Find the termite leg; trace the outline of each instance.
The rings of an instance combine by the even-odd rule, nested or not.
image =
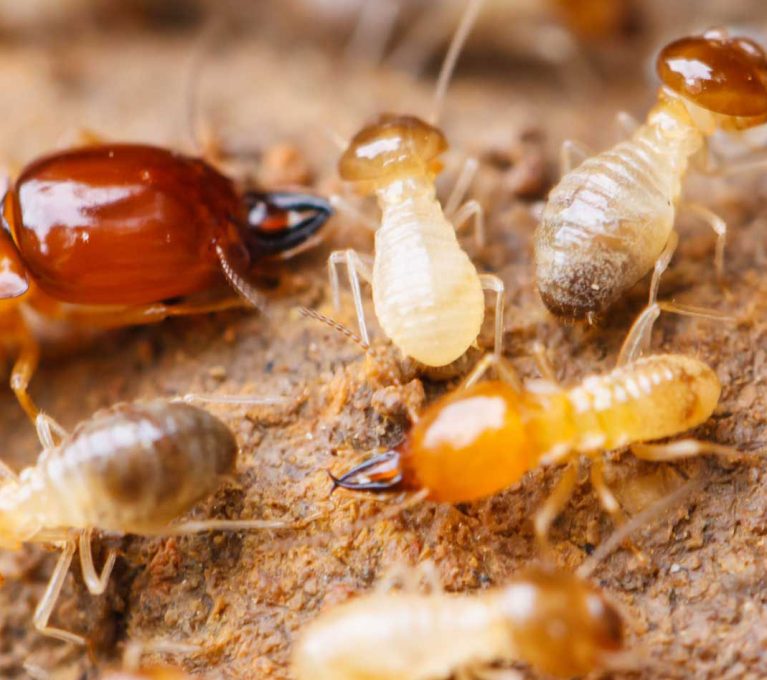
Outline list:
[[[365,319],[360,282],[360,277],[368,283],[372,283],[372,272],[370,267],[358,253],[352,249],[332,251],[328,259],[329,278],[332,292],[333,302],[336,309],[340,309],[341,304],[340,297],[340,286],[337,268],[341,263],[346,264],[348,276],[353,298],[359,329],[360,336],[365,343],[369,345],[370,341]]]
[[[354,64],[361,60],[372,65],[378,65],[382,62],[386,47],[393,32],[395,23],[400,9],[399,2],[365,2],[360,9],[354,30],[348,45],[345,50],[345,59]]]
[[[94,595],[101,595],[105,591],[115,563],[117,555],[117,550],[113,548],[109,549],[101,574],[97,574],[94,564],[92,550],[92,530],[90,528],[80,533],[79,542],[79,548],[81,568],[84,581],[90,593]]]
[[[588,146],[574,140],[567,139],[563,142],[560,149],[559,163],[560,167],[560,176],[564,176],[571,171],[587,158],[593,155],[593,151]]]
[[[622,526],[626,521],[626,516],[617,499],[612,491],[607,484],[604,478],[604,462],[601,456],[592,458],[590,475],[591,483],[602,507],[610,516],[614,524],[618,527]],[[625,539],[626,546],[630,548],[637,558],[644,562],[646,558],[641,551],[630,539]]]
[[[35,419],[35,426],[38,438],[44,450],[53,449],[56,445],[56,438],[60,440],[64,439],[68,433],[56,420],[47,414],[39,412]]]
[[[666,243],[661,253],[655,263],[651,280],[649,293],[648,306],[654,304],[656,301],[661,278],[667,269],[678,245],[678,236],[677,232],[672,230]]]
[[[716,234],[717,238],[715,253],[715,270],[719,284],[723,287],[725,278],[724,265],[727,225],[725,221],[708,208],[698,203],[684,203],[682,207],[696,215],[708,224]]]
[[[704,454],[711,454],[727,456],[743,456],[742,452],[733,447],[712,442],[688,438],[660,444],[634,444],[630,447],[633,454],[640,459],[657,462],[669,462]]]
[[[522,382],[513,366],[503,357],[492,354],[485,354],[464,379],[458,389],[461,390],[470,388],[478,382],[487,372],[492,366],[496,369],[501,379],[517,391],[521,392],[523,388]]]
[[[234,405],[276,405],[287,404],[294,400],[287,397],[272,397],[253,395],[227,395],[196,393],[187,393],[175,400],[190,403],[208,403]]]
[[[457,669],[455,674],[456,680],[523,680],[522,674],[512,669],[494,668],[483,665],[479,666],[474,665]]]
[[[68,312],[66,319],[72,323],[105,328],[127,325],[142,325],[160,322],[167,318],[194,315],[199,315],[225,311],[233,309],[241,309],[247,306],[246,300],[232,296],[225,299],[213,302],[199,303],[184,303],[176,305],[154,304],[131,307],[117,312]]]
[[[469,157],[464,160],[463,165],[457,177],[454,185],[447,199],[444,204],[444,213],[448,219],[452,219],[453,216],[465,197],[476,173],[479,165],[477,160],[473,157]]]
[[[479,250],[483,248],[486,242],[485,235],[484,216],[484,212],[482,207],[478,201],[472,199],[463,204],[455,213],[452,218],[454,226],[457,232],[465,225],[469,223],[469,220],[473,217],[475,247]]]
[[[332,207],[341,213],[345,213],[371,231],[375,232],[378,228],[378,223],[373,219],[365,214],[345,198],[337,194],[333,194],[328,199]]]
[[[548,537],[550,526],[570,499],[577,483],[578,463],[570,462],[566,466],[554,489],[543,505],[537,512],[534,519],[534,527],[539,551],[543,554],[550,553],[550,545]]]
[[[28,334],[24,339],[19,355],[12,368],[10,380],[10,386],[18,401],[30,420],[34,423],[39,409],[32,400],[28,392],[29,383],[38,365],[40,356],[39,344]]]
[[[49,626],[48,623],[54,607],[59,597],[76,549],[76,543],[70,539],[65,542],[60,556],[57,562],[45,592],[35,611],[33,619],[35,628],[42,634],[67,642],[80,645],[85,645],[86,641],[83,637],[64,630]]]
[[[213,531],[240,531],[282,529],[296,529],[304,527],[307,522],[291,522],[280,520],[244,520],[210,519],[211,520],[191,521],[171,525],[159,531],[155,535],[170,536],[187,535]]]
[[[479,276],[483,290],[493,291],[496,296],[495,304],[494,335],[494,355],[501,358],[503,351],[504,311],[504,297],[505,287],[504,283],[499,277],[489,274],[483,274]]]
[[[535,341],[532,347],[532,355],[538,369],[544,379],[554,385],[560,385],[559,381],[556,375],[556,371],[549,357],[545,347],[540,341]]]

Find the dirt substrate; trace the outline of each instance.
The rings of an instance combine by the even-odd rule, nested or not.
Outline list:
[[[370,357],[342,335],[297,313],[297,304],[310,305],[353,325],[350,299],[338,314],[330,308],[323,264],[330,249],[351,246],[370,252],[370,234],[343,216],[330,223],[322,247],[293,261],[265,316],[242,311],[104,334],[70,352],[51,347],[31,387],[38,402],[68,427],[114,401],[195,391],[287,397],[282,404],[249,408],[211,407],[236,433],[241,448],[237,480],[192,511],[194,516],[313,519],[301,532],[209,534],[186,538],[121,540],[122,555],[105,597],[88,596],[76,566],[67,581],[53,622],[90,639],[89,654],[35,634],[30,621],[56,557],[38,546],[0,555],[0,678],[25,678],[25,660],[61,679],[94,678],[119,659],[127,640],[168,641],[199,646],[177,660],[195,678],[286,678],[291,643],[302,626],[335,603],[369,590],[391,566],[433,560],[446,590],[468,592],[503,583],[536,555],[530,520],[558,477],[558,470],[536,470],[503,494],[456,508],[426,503],[349,535],[350,524],[383,511],[388,503],[339,492],[330,497],[327,470],[340,472],[376,447],[395,444],[408,424],[408,409],[419,408],[453,383],[426,379],[383,342]],[[571,136],[600,149],[616,140],[614,113],[622,108],[642,116],[654,94],[643,60],[656,39],[708,23],[700,16],[672,26],[655,17],[637,47],[625,46],[584,85],[570,70],[470,56],[451,88],[443,124],[454,150],[440,188],[448,189],[463,154],[476,155],[482,164],[473,192],[485,206],[490,240],[482,253],[467,247],[481,269],[501,275],[507,286],[506,354],[524,376],[536,376],[530,350],[535,340],[544,342],[564,384],[613,366],[625,333],[646,298],[645,282],[597,328],[563,324],[547,314],[535,293],[530,253],[536,206],[551,184],[559,142]],[[642,565],[627,551],[617,551],[598,567],[594,578],[622,608],[629,624],[629,645],[639,650],[636,670],[613,677],[735,678],[767,676],[767,621],[765,588],[767,492],[762,489],[767,463],[703,458],[676,465],[645,464],[622,451],[609,457],[608,478],[628,513],[634,514],[689,478],[702,479],[702,487],[636,537],[650,561]],[[427,113],[433,84],[389,70],[351,63],[295,36],[266,36],[255,28],[219,38],[198,79],[202,110],[227,148],[257,152],[244,167],[269,186],[310,179],[317,191],[339,191],[331,130],[345,137],[381,109]],[[0,43],[0,149],[11,168],[49,149],[81,126],[113,139],[149,141],[187,149],[187,75],[203,40],[198,32],[154,32],[133,27],[125,31],[82,29]],[[767,278],[767,181],[758,173],[725,179],[690,176],[686,191],[728,219],[727,292],[714,280],[712,233],[692,217],[679,216],[680,247],[661,288],[661,297],[727,311],[739,319],[735,325],[663,315],[652,336],[655,350],[690,354],[713,366],[725,388],[714,417],[694,435],[756,452],[767,445]],[[560,565],[575,568],[613,530],[586,482],[551,531]],[[0,431],[4,461],[17,468],[34,461],[38,447],[32,430],[8,390],[0,392]],[[761,2],[737,4],[754,21],[767,19]]]

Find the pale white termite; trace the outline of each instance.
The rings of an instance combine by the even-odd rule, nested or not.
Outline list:
[[[478,241],[482,242],[481,208],[476,201],[469,201],[456,210],[477,165],[468,163],[443,211],[436,195],[434,180],[441,167],[439,156],[448,149],[446,139],[438,128],[414,116],[384,115],[377,122],[364,128],[354,136],[339,162],[339,174],[364,194],[375,194],[382,213],[381,222],[375,232],[375,257],[371,266],[370,259],[351,250],[334,251],[329,258],[330,277],[336,306],[340,305],[337,266],[343,262],[348,269],[361,336],[367,344],[369,337],[364,318],[359,276],[372,284],[375,312],[385,334],[405,354],[429,366],[444,366],[459,358],[476,340],[481,328],[485,308],[483,287],[496,293],[495,351],[500,354],[503,308],[503,282],[493,275],[480,275],[460,245],[448,215],[458,227],[474,215]],[[482,0],[469,0],[466,11],[446,57],[437,87],[436,101],[440,103],[459,51],[479,9]]]
[[[34,626],[42,633],[71,643],[84,644],[84,637],[47,625],[78,544],[84,581],[91,594],[104,593],[118,553],[111,548],[100,575],[96,572],[91,549],[92,530],[115,534],[174,535],[217,529],[226,530],[277,528],[288,526],[283,522],[251,520],[209,520],[176,524],[172,522],[219,487],[234,471],[238,447],[232,433],[225,424],[202,408],[179,402],[154,400],[117,405],[98,412],[68,434],[42,413],[36,419],[39,438],[44,448],[35,465],[23,469],[18,476],[1,463],[0,472],[5,478],[0,485],[0,548],[15,550],[26,542],[51,543],[63,549],[45,592],[34,614]],[[54,440],[54,433],[63,439],[57,445]]]
[[[577,318],[590,317],[606,310],[649,271],[665,249],[673,251],[677,241],[673,231],[676,207],[680,200],[682,181],[692,156],[706,149],[706,139],[717,130],[743,130],[767,121],[767,56],[758,44],[743,38],[731,38],[722,30],[674,41],[662,50],[656,63],[662,85],[656,106],[650,111],[646,123],[637,128],[631,138],[571,169],[568,147],[563,147],[563,167],[567,172],[550,194],[535,236],[535,264],[538,289],[546,306],[555,314]],[[700,204],[687,204],[697,215],[707,221],[717,234],[716,271],[721,280],[723,275],[726,223]]]

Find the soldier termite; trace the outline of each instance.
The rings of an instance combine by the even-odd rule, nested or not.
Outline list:
[[[13,550],[28,542],[53,544],[63,550],[34,615],[34,625],[41,633],[72,643],[85,644],[83,636],[47,625],[78,545],[83,578],[90,593],[98,595],[104,592],[118,553],[111,548],[100,574],[96,571],[91,550],[91,537],[94,530],[112,534],[177,535],[213,530],[240,530],[290,527],[287,522],[260,520],[208,520],[173,523],[177,518],[215,490],[234,472],[237,450],[236,438],[225,424],[201,408],[179,402],[156,400],[121,404],[98,412],[78,425],[70,435],[43,413],[35,420],[43,450],[36,464],[22,470],[18,476],[2,464],[0,472],[5,478],[0,487],[0,548]],[[55,436],[63,438],[58,445]]]
[[[555,314],[576,318],[590,317],[606,310],[653,268],[665,248],[672,250],[676,242],[672,238],[676,208],[680,201],[682,181],[692,157],[705,149],[706,141],[716,130],[745,130],[767,121],[767,57],[760,46],[746,38],[731,38],[726,32],[718,30],[672,42],[661,51],[656,64],[662,84],[657,103],[631,138],[572,169],[571,147],[563,146],[563,178],[550,194],[535,236],[535,264],[538,289],[546,306]],[[690,210],[709,223],[717,235],[715,265],[720,281],[724,274],[725,222],[704,206],[689,203]]]
[[[459,358],[476,340],[483,322],[485,306],[483,288],[496,292],[495,353],[501,352],[504,283],[493,275],[480,275],[458,242],[453,224],[460,226],[474,216],[478,243],[483,239],[481,208],[475,200],[458,207],[477,164],[466,165],[443,209],[436,197],[434,180],[441,167],[439,156],[448,149],[446,139],[438,128],[414,116],[384,115],[375,123],[364,128],[355,135],[339,162],[340,175],[363,193],[376,195],[382,214],[381,222],[375,232],[375,259],[363,256],[352,250],[334,251],[329,258],[330,280],[336,307],[340,306],[337,266],[343,263],[347,266],[361,337],[367,343],[369,338],[363,308],[359,277],[371,284],[376,315],[387,337],[405,354],[428,366],[444,366]],[[440,107],[455,61],[483,0],[469,0],[465,13],[446,56],[436,89],[435,112]]]
[[[554,490],[535,518],[536,537],[543,548],[547,545],[549,527],[569,499],[575,487],[579,462],[584,457],[591,461],[591,482],[604,509],[619,523],[624,520],[620,505],[604,480],[603,451],[629,446],[638,458],[656,461],[671,461],[708,452],[725,455],[738,454],[728,446],[688,438],[661,444],[648,442],[682,433],[707,421],[718,403],[721,387],[715,372],[699,359],[677,354],[663,354],[640,357],[654,322],[665,303],[654,303],[639,316],[623,344],[618,367],[606,374],[587,377],[574,387],[564,388],[555,383],[554,372],[541,355],[538,360],[546,380],[523,384],[510,367],[490,354],[478,365],[460,389],[432,403],[400,444],[390,451],[376,455],[334,480],[334,485],[349,489],[379,491],[406,489],[422,491],[431,500],[454,503],[471,501],[494,494],[519,481],[525,473],[539,465],[567,464]],[[503,380],[477,382],[490,363],[496,363]],[[677,306],[667,305],[671,311],[682,311]]]

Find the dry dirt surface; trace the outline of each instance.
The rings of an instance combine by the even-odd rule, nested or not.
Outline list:
[[[237,479],[193,510],[193,517],[310,519],[304,530],[150,539],[127,537],[106,595],[88,596],[77,566],[69,576],[52,622],[89,638],[88,653],[37,634],[30,621],[56,557],[38,545],[0,556],[0,678],[26,678],[25,661],[59,679],[96,678],[118,662],[128,640],[196,645],[175,659],[191,676],[206,678],[287,678],[290,647],[301,627],[331,606],[370,589],[392,566],[432,560],[447,591],[472,592],[503,583],[536,556],[530,519],[560,475],[558,469],[534,470],[516,486],[485,501],[453,507],[425,503],[351,533],[352,523],[379,515],[392,501],[330,492],[327,470],[342,472],[372,449],[394,445],[408,427],[408,414],[455,384],[459,376],[423,376],[380,338],[369,356],[344,336],[297,313],[297,305],[311,306],[353,325],[350,297],[338,313],[331,308],[323,265],[330,249],[351,246],[370,252],[371,234],[352,219],[338,215],[327,226],[324,244],[268,275],[275,283],[267,316],[244,311],[115,331],[69,347],[51,346],[30,389],[43,408],[69,427],[115,401],[194,391],[286,397],[282,403],[253,407],[210,407],[235,430],[241,449]],[[0,3],[0,148],[9,169],[75,139],[77,130],[85,127],[108,139],[153,142],[190,151],[189,92],[196,92],[200,115],[222,146],[241,156],[230,168],[270,188],[305,182],[321,193],[343,191],[336,176],[334,134],[346,137],[380,110],[427,114],[434,83],[434,62],[419,76],[344,56],[348,29],[296,14],[249,9],[250,2],[221,4],[232,23],[216,22],[202,4],[171,2],[166,13],[150,2],[103,3],[93,17],[88,1],[48,14],[47,2],[20,18]],[[599,150],[618,139],[614,113],[622,109],[641,117],[652,102],[656,86],[649,69],[652,52],[666,38],[725,21],[746,25],[757,37],[767,25],[767,9],[761,2],[644,3],[632,34],[586,50],[583,63],[545,64],[538,57],[470,48],[450,89],[442,124],[453,148],[439,189],[446,195],[463,156],[476,156],[482,164],[472,192],[485,206],[490,239],[481,253],[466,245],[480,269],[498,274],[506,282],[505,353],[524,376],[536,376],[530,348],[543,341],[565,385],[613,366],[624,335],[645,301],[646,281],[596,328],[561,323],[546,313],[535,291],[530,258],[536,211],[556,175],[557,148],[564,138],[576,138]],[[635,669],[612,678],[738,678],[767,676],[766,493],[762,488],[767,466],[759,457],[730,462],[706,457],[674,465],[641,463],[624,451],[609,455],[609,479],[628,514],[634,514],[692,477],[702,481],[698,490],[635,537],[648,559],[644,564],[622,549],[601,563],[593,577],[622,608],[628,623],[629,646],[638,650]],[[679,219],[680,246],[661,288],[661,297],[727,311],[737,324],[663,315],[653,333],[653,349],[696,355],[714,368],[725,388],[718,409],[694,435],[757,453],[766,449],[767,311],[767,182],[760,171],[729,178],[690,175],[685,190],[728,220],[727,291],[714,280],[712,233],[684,213]],[[613,529],[585,482],[552,528],[555,557],[561,566],[575,568]],[[0,432],[3,460],[16,469],[35,462],[37,439],[9,391],[0,391]]]

